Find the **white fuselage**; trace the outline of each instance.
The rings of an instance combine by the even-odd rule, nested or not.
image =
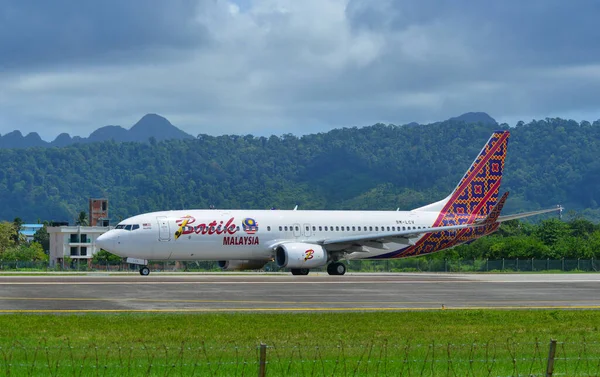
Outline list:
[[[153,260],[226,260],[239,259],[268,260],[272,259],[275,247],[280,243],[291,242],[318,243],[326,240],[431,227],[439,213],[434,212],[412,211],[316,211],[276,210],[182,210],[156,212],[135,216],[122,221],[116,228],[102,235],[102,248],[121,256]],[[371,258],[404,248],[417,241],[420,237],[403,242],[368,245],[346,254],[348,259]],[[351,242],[347,244],[331,245],[330,250],[353,247]]]

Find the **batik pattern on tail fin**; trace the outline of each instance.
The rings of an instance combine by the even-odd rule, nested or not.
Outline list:
[[[485,218],[494,208],[498,201],[498,196],[505,160],[509,135],[509,131],[499,131],[494,133],[459,183],[439,214],[432,227],[450,226],[471,223]],[[415,245],[384,256],[388,258],[392,257],[397,258],[427,254],[470,241],[481,236],[472,231],[467,232],[459,231],[446,231],[426,233]]]

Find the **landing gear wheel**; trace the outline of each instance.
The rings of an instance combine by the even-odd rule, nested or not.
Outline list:
[[[301,268],[297,269],[291,269],[292,276],[293,275],[308,275],[310,271],[309,269],[305,268]]]
[[[327,271],[329,275],[344,275],[346,271],[346,267],[343,263],[339,262],[335,262],[330,264],[327,266]]]
[[[142,266],[139,271],[140,275],[144,276],[148,276],[150,273],[150,269],[146,266]]]

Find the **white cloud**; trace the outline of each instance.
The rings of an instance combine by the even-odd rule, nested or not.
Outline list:
[[[341,126],[360,126],[380,122],[437,121],[469,111],[486,111],[497,118],[541,117],[561,111],[567,114],[595,114],[600,111],[595,99],[600,91],[600,51],[593,49],[599,33],[591,14],[598,6],[589,1],[568,7],[557,1],[532,1],[525,6],[515,0],[485,5],[464,0],[444,4],[434,1],[348,0],[313,0],[199,1],[154,2],[143,8],[115,0],[100,3],[80,2],[77,8],[65,0],[46,5],[29,0],[10,5],[10,22],[0,27],[0,101],[0,134],[17,128],[25,132],[36,131],[49,141],[61,132],[84,136],[106,123],[130,126],[145,113],[157,112],[191,134],[251,133],[255,134],[315,132]]]

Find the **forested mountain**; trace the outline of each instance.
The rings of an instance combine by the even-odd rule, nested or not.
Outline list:
[[[451,191],[494,130],[509,127],[487,123],[467,124],[463,121],[451,120],[429,125],[411,126],[377,125],[361,128],[347,128],[299,137],[289,134],[280,137],[218,136],[199,135],[196,139],[119,143],[112,141],[71,145],[58,148],[0,149],[0,219],[11,220],[16,217],[32,222],[38,219],[72,221],[78,212],[86,209],[88,197],[109,197],[109,215],[115,223],[120,218],[152,210],[214,207],[221,208],[291,208],[298,203],[301,209],[409,209],[443,198]],[[546,119],[512,127],[502,189],[512,192],[505,207],[506,213],[553,206],[560,203],[568,210],[577,210],[593,220],[600,219],[600,122],[588,123],[554,119]]]
[[[20,131],[16,130],[4,135],[0,135],[0,148],[9,148],[48,147],[61,147],[78,143],[88,143],[105,141],[126,142],[130,141],[137,142],[147,142],[151,138],[158,140],[181,139],[193,139],[193,137],[174,126],[165,118],[156,114],[147,114],[128,130],[120,126],[111,125],[102,127],[92,132],[88,138],[76,136],[72,137],[69,134],[63,133],[57,136],[55,140],[51,142],[44,141],[37,133],[33,132],[24,136]]]

